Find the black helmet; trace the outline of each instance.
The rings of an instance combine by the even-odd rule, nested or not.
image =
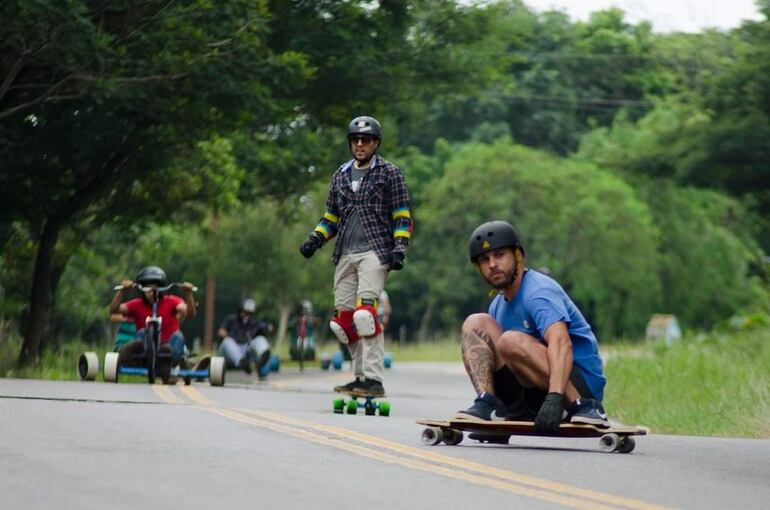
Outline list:
[[[375,118],[368,116],[360,116],[355,118],[349,123],[347,135],[349,139],[353,135],[365,135],[373,137],[379,140],[382,138],[382,129],[380,123]]]
[[[520,248],[523,254],[524,250],[517,234],[513,226],[507,222],[498,220],[485,223],[477,227],[473,232],[469,240],[469,255],[472,263],[476,263],[478,257],[483,254],[504,247]]]
[[[145,284],[154,283],[162,287],[165,283],[166,275],[163,269],[157,266],[147,266],[138,273],[135,279],[138,283]]]

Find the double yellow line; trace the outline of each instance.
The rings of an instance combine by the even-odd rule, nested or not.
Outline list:
[[[588,509],[601,509],[618,508],[640,510],[651,510],[664,508],[641,501],[585,489],[517,473],[404,445],[347,429],[293,418],[276,413],[254,409],[233,409],[222,407],[190,386],[177,387],[187,399],[203,410],[238,422],[258,427],[307,441],[345,451],[371,459],[416,470],[451,478],[573,508]],[[187,400],[179,397],[167,386],[152,385],[153,390],[164,401],[174,404],[188,404]]]

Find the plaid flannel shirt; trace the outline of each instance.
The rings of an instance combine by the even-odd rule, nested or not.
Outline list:
[[[392,252],[406,252],[413,229],[413,224],[406,182],[400,168],[375,154],[370,168],[362,178],[357,193],[352,190],[350,174],[354,160],[346,162],[332,175],[326,202],[326,211],[314,231],[320,234],[326,242],[339,234],[341,238],[345,231],[350,212],[357,208],[360,223],[368,241],[382,263],[388,263]],[[341,257],[342,248],[341,243],[336,242],[332,258],[335,266]]]

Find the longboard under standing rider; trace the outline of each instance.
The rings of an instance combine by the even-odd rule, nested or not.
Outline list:
[[[384,396],[383,376],[384,336],[377,316],[378,298],[383,289],[389,271],[402,269],[413,226],[408,191],[404,177],[400,169],[377,154],[382,138],[382,128],[377,120],[367,115],[352,119],[348,127],[347,138],[353,159],[343,164],[332,176],[326,200],[326,210],[314,230],[300,248],[302,255],[309,258],[330,239],[337,238],[332,257],[335,266],[334,285],[335,314],[330,323],[330,328],[341,342],[347,345],[351,353],[354,380],[334,389],[342,392],[359,391],[375,396]]]

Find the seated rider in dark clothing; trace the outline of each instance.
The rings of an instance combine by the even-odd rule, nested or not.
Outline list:
[[[273,331],[273,325],[265,321],[258,321],[254,316],[256,305],[253,299],[245,299],[237,312],[227,316],[222,323],[218,331],[218,335],[222,340],[219,349],[219,355],[224,357],[229,368],[242,368],[246,373],[251,374],[253,364],[258,374],[263,377],[262,368],[270,358],[270,346],[265,336]]]

